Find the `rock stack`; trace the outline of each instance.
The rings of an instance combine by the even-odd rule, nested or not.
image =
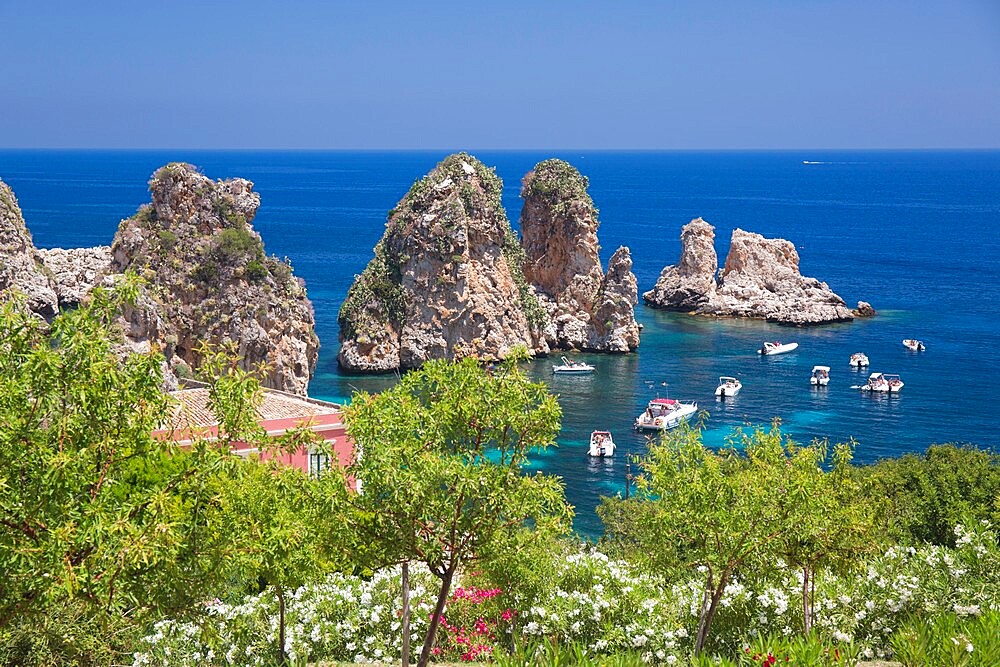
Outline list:
[[[290,265],[264,253],[263,243],[251,224],[261,201],[251,182],[240,178],[214,182],[188,164],[172,163],[156,171],[149,183],[152,201],[121,222],[111,247],[113,272],[135,271],[149,283],[142,303],[125,313],[128,337],[139,350],[155,344],[163,350],[169,365],[178,373],[187,373],[201,365],[200,345],[233,344],[245,369],[264,366],[263,385],[304,395],[318,356],[319,341],[315,333],[314,314],[302,281],[294,277]]]
[[[854,315],[841,298],[831,290],[827,284],[816,279],[802,276],[799,271],[799,257],[792,243],[782,239],[768,239],[758,234],[737,229],[732,232],[730,248],[724,267],[716,279],[717,268],[714,247],[714,228],[699,217],[681,230],[682,250],[679,265],[665,267],[654,288],[642,296],[653,307],[684,311],[721,317],[746,317],[796,325],[819,324],[852,320]]]
[[[540,334],[546,316],[522,273],[524,255],[501,204],[502,183],[495,173],[469,154],[451,154],[417,182],[389,214],[384,235],[374,249],[374,257],[352,285],[339,313],[341,349],[338,358],[341,367],[354,372],[376,372],[414,368],[431,359],[452,359],[472,356],[485,360],[501,359],[517,345],[539,353],[549,350]]]
[[[551,159],[539,163],[523,178],[521,194],[524,202],[520,218],[522,241],[526,256],[524,275],[534,289],[549,319],[543,331],[550,347],[611,352],[628,352],[637,348],[639,343],[639,329],[634,317],[634,306],[637,302],[636,280],[631,271],[632,263],[628,247],[620,247],[610,261],[607,274],[602,270],[597,233],[599,225],[597,211],[587,190],[588,182],[573,166],[561,160]]]

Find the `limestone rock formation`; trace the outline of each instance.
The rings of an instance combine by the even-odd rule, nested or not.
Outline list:
[[[42,258],[34,247],[31,235],[27,228],[16,198],[13,192],[4,182],[0,180],[0,294],[11,290],[23,294],[29,308],[36,313],[46,318],[54,317],[58,309],[58,300],[54,284],[51,276],[42,263]]]
[[[614,352],[626,352],[637,349],[639,342],[639,326],[634,317],[634,308],[638,301],[638,290],[636,278],[632,271],[632,261],[629,249],[621,245],[612,256],[596,299],[592,317],[593,327],[592,349]]]
[[[859,301],[856,308],[852,311],[855,317],[860,318],[867,318],[874,317],[877,313],[871,304],[865,301]]]
[[[692,311],[696,313],[725,317],[746,317],[790,324],[817,324],[852,320],[854,316],[843,300],[819,280],[802,276],[799,271],[799,257],[792,243],[782,239],[768,239],[758,234],[737,229],[732,234],[730,249],[725,265],[716,281],[707,282],[706,277],[710,275],[705,244],[712,227],[699,219],[685,227],[685,232],[698,235],[683,243],[681,260],[677,267],[666,267],[654,289],[644,294],[644,298],[651,306]],[[684,274],[684,266],[699,266],[698,272]],[[699,278],[685,283],[678,278],[685,275]],[[698,284],[704,291],[698,292]],[[697,221],[702,223],[692,228]]]
[[[504,358],[514,346],[525,346],[531,351],[546,352],[548,348],[538,332],[545,316],[522,273],[524,255],[501,204],[502,183],[493,171],[471,156],[461,152],[447,157],[415,185],[389,214],[384,235],[374,249],[375,256],[351,286],[339,314],[341,348],[337,360],[349,371],[374,372],[414,368],[429,360],[474,356],[483,359]]]
[[[136,349],[146,349],[155,344],[163,350],[169,366],[180,376],[201,364],[199,348],[203,341],[214,345],[231,343],[248,370],[266,363],[263,385],[304,395],[317,360],[319,343],[314,329],[314,314],[302,281],[293,276],[289,264],[265,255],[261,239],[251,225],[260,202],[251,182],[240,178],[213,182],[190,165],[174,163],[157,170],[149,182],[152,202],[121,223],[111,248],[111,272],[135,271],[149,283],[139,305],[125,313],[128,337]]]
[[[90,248],[61,249],[63,248],[42,249],[38,251],[45,266],[52,276],[60,308],[75,308],[94,287],[109,280],[111,269],[111,246],[100,246]]]
[[[605,275],[601,265],[598,240],[598,213],[587,190],[588,182],[573,166],[561,160],[551,159],[539,163],[523,178],[521,194],[524,201],[520,221],[525,256],[524,274],[547,312],[549,322],[544,330],[547,343],[554,348],[620,352],[632,351],[639,345],[639,329],[634,317],[634,306],[637,302],[637,289],[628,247],[619,248],[609,265],[609,273]]]
[[[716,274],[718,270],[718,260],[714,245],[714,227],[699,217],[693,220],[682,228],[681,239],[682,246],[679,264],[665,267],[653,289],[643,295],[644,300],[651,305],[661,308],[684,311],[697,311],[712,302],[716,296]]]

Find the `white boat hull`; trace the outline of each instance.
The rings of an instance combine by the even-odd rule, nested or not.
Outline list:
[[[771,346],[765,345],[758,351],[761,355],[770,356],[787,353],[793,351],[798,348],[798,343],[788,343],[783,345]]]
[[[675,428],[688,420],[691,416],[697,412],[697,404],[677,404],[680,406],[666,415],[651,416],[644,412],[638,416],[635,422],[635,429],[640,430],[663,431]]]
[[[822,378],[810,377],[810,383],[815,386],[827,386],[829,382],[829,378]]]
[[[714,394],[718,397],[732,397],[737,395],[740,391],[742,387],[740,385],[736,386],[718,386]]]
[[[553,372],[561,374],[588,374],[594,371],[594,367],[581,368],[557,366],[553,366]]]
[[[592,434],[588,451],[588,455],[592,457],[608,457],[613,456],[616,447],[610,432],[596,432]]]

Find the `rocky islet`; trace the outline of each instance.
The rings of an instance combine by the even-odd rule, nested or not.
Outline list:
[[[732,233],[729,252],[723,268],[719,269],[714,248],[714,227],[698,217],[683,227],[681,235],[681,255],[678,264],[665,267],[653,289],[643,294],[644,302],[653,307],[719,317],[751,318],[792,325],[813,325],[854,320],[855,314],[823,281],[800,275],[798,254],[792,242],[782,239],[771,239],[737,228]],[[875,314],[870,305],[859,304],[859,312]]]
[[[619,248],[604,273],[599,256],[597,211],[587,191],[587,181],[574,167],[560,160],[543,160],[524,179],[522,186],[523,208],[520,219],[523,238],[518,239],[501,204],[502,183],[492,170],[467,153],[451,154],[415,185],[389,214],[384,235],[374,249],[374,257],[352,285],[339,314],[341,350],[338,359],[342,368],[354,372],[379,372],[416,367],[428,360],[473,357],[485,360],[503,359],[517,346],[539,355],[557,348],[628,353],[639,345],[639,329],[634,317],[637,289],[628,248]]]

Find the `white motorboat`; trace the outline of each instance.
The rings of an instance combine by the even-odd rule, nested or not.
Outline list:
[[[697,403],[684,403],[674,399],[656,398],[650,401],[645,411],[638,416],[635,421],[635,429],[640,430],[668,430],[676,427],[685,421],[697,412]]]
[[[886,374],[875,372],[870,375],[866,384],[857,387],[863,391],[883,393],[896,393],[900,391],[904,385],[899,375],[893,374]]]
[[[736,377],[722,376],[719,379],[719,384],[715,391],[715,395],[719,397],[736,396],[742,388],[742,383]]]
[[[861,352],[856,352],[851,355],[850,360],[850,365],[855,368],[865,367],[869,366],[869,358],[865,353]]]
[[[901,343],[911,351],[923,351],[926,349],[924,344],[922,341],[914,339],[904,339]]]
[[[827,386],[829,382],[829,377],[830,367],[826,366],[817,365],[812,368],[812,374],[810,378],[810,384],[818,386]]]
[[[775,355],[790,352],[798,348],[798,343],[783,343],[777,341],[773,342],[765,342],[762,347],[757,351],[762,355]]]
[[[562,365],[553,365],[553,373],[573,373],[575,374],[590,373],[594,371],[595,367],[589,364],[584,363],[571,360],[564,356],[561,357]]]
[[[594,457],[608,457],[614,455],[615,447],[610,431],[593,431],[590,438],[590,442],[588,454]]]

